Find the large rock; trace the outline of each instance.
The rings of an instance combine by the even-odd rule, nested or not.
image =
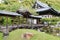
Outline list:
[[[31,33],[24,33],[22,36],[23,39],[30,40],[33,36],[33,34]]]

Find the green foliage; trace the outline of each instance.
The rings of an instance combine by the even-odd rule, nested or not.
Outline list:
[[[48,22],[49,24],[55,25],[57,22],[60,21],[60,18],[55,18],[54,16],[53,18],[44,18],[40,20],[44,22]],[[50,22],[50,23],[49,22]]]
[[[4,0],[4,3],[1,3],[0,6],[0,10],[4,10],[16,12],[14,11],[18,10],[19,6],[20,8],[20,2],[19,4],[18,0]]]
[[[2,4],[0,4],[0,10],[5,10],[7,6],[8,5]]]
[[[19,29],[11,32],[10,31],[10,35],[9,35],[7,40],[25,40],[24,38],[22,39],[22,35],[27,32],[30,33],[34,34],[33,35],[33,38],[32,36],[30,40],[60,40],[60,38],[58,38],[58,37],[47,34],[46,33],[38,32],[35,30],[23,29]]]
[[[56,27],[58,28],[54,28],[54,29],[56,33],[60,33],[60,27]]]
[[[6,24],[11,25],[12,24],[11,19],[9,16],[8,21],[6,17],[3,17],[3,21],[4,19],[3,23],[4,27]]]
[[[32,14],[37,15],[38,15],[35,10],[35,9],[32,8],[33,4],[34,6],[35,0],[24,0],[24,1],[20,3],[20,8],[27,10]]]
[[[12,5],[8,5],[6,9],[5,10],[16,12],[19,8],[19,4],[17,3],[16,3]]]
[[[0,35],[0,40],[3,40],[3,36],[2,38],[3,34],[1,32]]]
[[[2,17],[4,16],[0,17],[0,25],[1,25],[5,26],[7,23],[8,22],[9,26],[10,25],[12,24],[11,19],[11,17],[8,17],[8,21],[7,20],[7,17]]]
[[[60,11],[60,0],[39,0],[45,3],[47,2],[47,4],[50,4],[52,8],[53,7],[55,9]]]
[[[26,18],[20,17],[20,24],[22,24],[26,23]]]
[[[51,21],[52,22],[59,21],[60,19],[58,18],[52,17],[54,18],[46,18],[40,19],[43,21],[50,22]]]
[[[51,34],[55,36],[60,36],[56,34],[58,33],[59,35],[60,33],[60,27],[53,27],[50,26],[46,27],[40,28],[41,31],[46,33]]]
[[[49,25],[48,27],[39,28],[42,29],[40,30],[46,33],[52,34],[53,30],[53,27],[52,29]]]

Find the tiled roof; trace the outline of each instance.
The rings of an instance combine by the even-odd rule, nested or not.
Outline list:
[[[36,3],[45,8],[50,8],[47,4],[40,1],[37,1]]]
[[[43,8],[36,9],[36,12],[39,12],[40,16],[42,13],[42,15],[47,13],[48,14],[49,13],[53,15],[60,16],[60,12],[59,12],[55,10],[51,7],[46,4],[39,1],[38,1],[35,3],[42,7]]]
[[[30,15],[30,18],[39,19],[43,18],[40,16]]]
[[[14,12],[4,11],[5,10],[0,10],[0,15],[11,16],[22,16],[22,15]]]
[[[36,12],[41,12],[49,10],[51,8],[39,8],[41,9],[36,9]]]

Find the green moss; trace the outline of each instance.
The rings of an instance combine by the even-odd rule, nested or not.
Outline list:
[[[10,35],[9,35],[7,40],[22,40],[21,35],[27,32],[32,33],[35,35],[29,40],[60,40],[60,38],[58,38],[58,37],[47,34],[46,33],[38,32],[35,30],[23,29],[18,29],[16,30],[11,32]]]
[[[4,34],[0,33],[0,40],[4,40],[3,39],[2,35]]]

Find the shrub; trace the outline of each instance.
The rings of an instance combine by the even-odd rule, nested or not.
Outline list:
[[[44,19],[41,19],[41,21],[43,21],[43,22],[48,22],[50,24],[54,25],[57,24],[58,21],[60,21],[60,18],[55,18],[54,16],[53,18],[44,18]],[[49,22],[50,22],[50,23]]]

